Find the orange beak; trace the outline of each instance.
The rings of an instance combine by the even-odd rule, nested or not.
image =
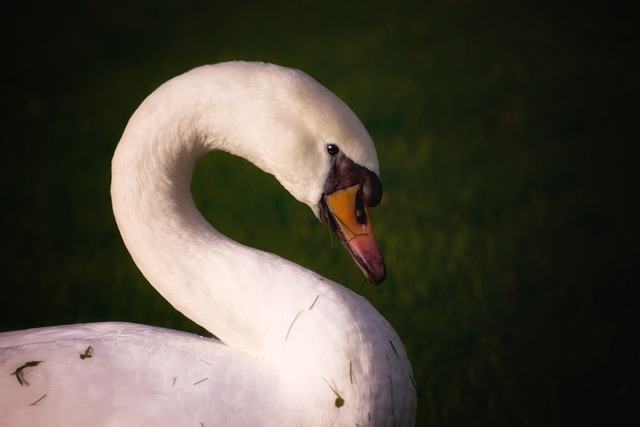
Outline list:
[[[375,284],[381,283],[386,278],[386,268],[383,256],[375,238],[373,227],[369,215],[369,208],[363,200],[361,184],[350,187],[325,196],[325,201],[331,217],[332,228],[363,272],[369,281]]]

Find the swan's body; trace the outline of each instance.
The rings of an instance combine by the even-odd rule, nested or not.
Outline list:
[[[197,210],[190,194],[191,175],[197,160],[209,150],[223,150],[244,157],[275,176],[294,197],[310,206],[316,215],[336,231],[370,280],[379,283],[386,273],[368,218],[368,206],[379,201],[378,162],[372,141],[352,111],[329,91],[301,72],[266,64],[235,62],[197,68],[164,84],[147,98],[132,117],[117,148],[113,163],[112,196],[115,216],[125,242],[139,268],[162,295],[185,314],[225,342],[142,325],[107,323],[53,327],[0,334],[0,425],[207,425],[326,425],[335,426],[412,425],[415,420],[416,398],[411,366],[399,337],[385,319],[363,298],[333,282],[281,258],[235,243],[215,230]]]

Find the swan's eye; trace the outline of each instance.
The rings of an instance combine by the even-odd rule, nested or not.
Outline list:
[[[330,155],[333,156],[338,154],[339,152],[339,148],[337,145],[333,144],[328,144],[327,146],[327,150]]]

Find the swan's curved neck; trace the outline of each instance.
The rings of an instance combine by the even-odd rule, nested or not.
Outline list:
[[[308,283],[319,282],[316,275],[279,257],[246,247],[230,240],[214,229],[197,210],[190,192],[191,176],[197,160],[209,150],[224,150],[246,158],[268,172],[278,151],[257,143],[251,129],[261,130],[247,108],[261,109],[259,99],[247,104],[248,95],[242,93],[242,87],[230,87],[223,82],[192,81],[186,84],[180,80],[170,81],[147,98],[132,117],[117,148],[113,161],[112,199],[115,216],[125,243],[140,270],[159,292],[180,311],[233,347],[264,356],[282,344],[288,325],[301,307],[310,305],[317,294]],[[214,95],[221,92],[233,94],[222,99]],[[237,122],[244,117],[247,123]]]

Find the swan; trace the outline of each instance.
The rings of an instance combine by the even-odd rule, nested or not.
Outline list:
[[[195,162],[207,152],[219,150],[243,157],[274,176],[296,199],[310,207],[317,218],[336,233],[370,282],[381,283],[387,271],[371,225],[369,207],[377,205],[382,195],[377,155],[372,140],[355,114],[335,95],[301,71],[270,64],[253,62],[229,62],[198,67],[166,82],[148,96],[131,117],[113,156],[111,193],[114,215],[127,250],[148,281],[177,309],[215,335],[216,339],[151,326],[111,322],[46,327],[0,334],[0,425],[5,426],[345,426],[402,426],[415,424],[416,390],[410,361],[396,332],[365,298],[315,273],[275,255],[244,246],[222,235],[198,212],[189,190]]]

